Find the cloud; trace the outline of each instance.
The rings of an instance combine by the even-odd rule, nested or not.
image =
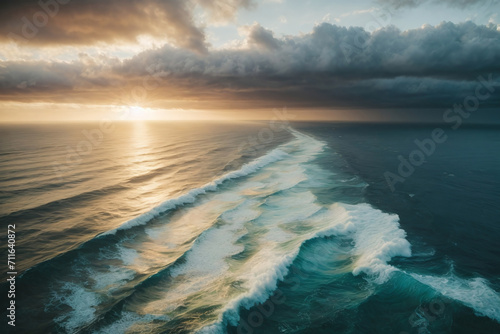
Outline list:
[[[346,28],[326,23],[316,26],[310,34],[299,36],[290,36],[280,39],[274,38],[272,32],[256,24],[249,28],[249,40],[254,47],[247,50],[222,50],[211,53],[205,56],[189,55],[182,51],[168,47],[143,53],[126,62],[124,67],[143,74],[146,64],[156,63],[164,71],[185,76],[194,75],[205,77],[257,77],[265,81],[277,77],[291,79],[309,77],[319,80],[343,79],[347,80],[396,77],[398,76],[437,77],[468,79],[476,73],[498,71],[500,66],[497,61],[500,54],[500,33],[495,26],[481,26],[470,22],[458,24],[448,22],[435,26],[425,26],[419,29],[402,31],[394,27],[387,27],[370,33],[359,27]],[[275,52],[261,52],[272,48]]]
[[[255,22],[252,26],[246,27],[246,32],[248,36],[247,41],[250,45],[254,45],[263,49],[272,50],[276,50],[280,48],[280,41],[274,37],[274,33],[270,30],[266,29],[259,24]]]
[[[316,26],[310,34],[275,38],[272,32],[256,24],[248,28],[248,48],[215,50],[204,55],[169,46],[143,52],[128,60],[107,59],[93,60],[84,55],[77,61],[70,63],[34,62],[0,62],[0,98],[7,100],[57,100],[100,101],[107,104],[125,103],[136,104],[144,103],[155,107],[204,109],[269,108],[280,106],[311,108],[421,108],[443,108],[460,101],[468,94],[474,93],[479,74],[497,81],[500,74],[500,33],[494,25],[484,26],[469,22],[456,24],[448,23],[405,31],[392,27],[386,27],[370,33],[359,27],[346,28],[326,23]],[[482,106],[499,107],[500,97],[499,90]],[[147,89],[140,102],[130,93],[138,86],[143,92],[146,84],[155,88]],[[24,88],[17,87],[25,81]]]
[[[377,0],[378,3],[397,9],[402,8],[408,7],[413,8],[421,6],[427,3],[438,4],[444,4],[450,7],[460,8],[464,9],[465,8],[476,6],[489,6],[493,4],[495,0]]]
[[[76,45],[83,44],[90,45],[99,42],[112,43],[118,41],[135,41],[139,35],[149,35],[168,39],[175,45],[202,53],[207,51],[204,29],[195,22],[193,13],[196,7],[200,7],[206,10],[213,21],[230,20],[240,8],[251,8],[254,3],[250,0],[93,0],[18,0],[16,1],[5,1],[0,4],[0,42],[13,41],[20,43],[24,42],[39,45]]]
[[[209,14],[210,20],[217,22],[221,22],[228,21],[234,18],[239,9],[243,8],[247,9],[251,9],[256,7],[256,3],[253,2],[253,0],[220,0],[216,1],[212,0],[197,0],[197,3],[207,10]]]

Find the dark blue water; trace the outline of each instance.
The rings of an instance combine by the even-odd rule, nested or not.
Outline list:
[[[2,129],[0,215],[2,227],[16,223],[19,274],[16,281],[17,329],[1,324],[11,333],[474,333],[500,333],[499,239],[500,235],[500,128],[491,127],[463,127],[455,131],[443,128],[447,139],[435,145],[404,177],[397,171],[402,160],[419,157],[415,140],[426,141],[437,126],[312,123],[294,123],[290,129],[263,123],[217,124],[118,123],[114,130],[99,136],[94,125],[11,126]],[[84,149],[85,133],[95,134],[89,153],[68,156],[73,150]],[[387,175],[397,176],[399,181],[390,185]],[[6,295],[7,287],[4,283],[1,294]],[[0,256],[6,258],[5,246]]]
[[[391,188],[385,176],[387,171],[396,173],[401,162],[399,155],[409,161],[409,156],[418,146],[414,143],[432,137],[432,131],[441,125],[339,124],[295,124],[297,130],[313,134],[318,139],[326,141],[331,149],[340,154],[346,163],[341,169],[363,179],[368,184],[363,195],[367,202],[385,212],[398,214],[400,224],[412,246],[412,257],[396,257],[390,262],[404,273],[397,273],[385,284],[376,287],[369,297],[363,296],[361,303],[355,304],[355,299],[364,289],[362,279],[355,283],[344,276],[312,283],[318,276],[328,276],[327,271],[339,264],[328,254],[322,267],[307,270],[308,255],[304,249],[304,259],[299,258],[294,264],[296,271],[286,278],[293,284],[281,283],[280,288],[288,300],[277,308],[258,328],[258,332],[323,333],[500,333],[498,322],[500,279],[500,250],[498,243],[500,236],[500,128],[488,126],[471,126],[454,131],[443,127],[448,140],[436,144],[435,151],[408,177]],[[326,168],[334,163],[329,157],[323,157],[319,163]],[[425,312],[421,312],[422,308],[439,309],[436,316]],[[351,297],[339,297],[339,291],[351,289]],[[254,308],[242,317],[248,316],[260,309]],[[302,293],[302,287],[310,285],[309,289]],[[322,240],[314,247],[322,247]],[[299,288],[295,287],[296,282],[300,282]]]

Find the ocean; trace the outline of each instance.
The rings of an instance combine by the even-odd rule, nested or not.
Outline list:
[[[259,122],[205,123],[187,122],[138,122],[134,123],[2,125],[0,129],[0,196],[2,297],[7,295],[12,285],[8,280],[8,225],[15,225],[15,297],[2,298],[2,333],[397,333],[500,333],[500,127],[471,125],[454,130],[443,125],[379,124],[308,122],[277,123]],[[7,325],[10,299],[15,301],[15,327]]]

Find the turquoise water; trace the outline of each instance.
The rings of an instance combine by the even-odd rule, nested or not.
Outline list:
[[[2,133],[1,224],[17,223],[20,276],[17,280],[18,326],[15,333],[408,333],[494,333],[500,330],[500,305],[498,265],[499,208],[500,134],[496,128],[465,128],[453,133],[413,174],[391,191],[383,174],[398,167],[398,155],[412,152],[415,138],[423,139],[433,127],[296,123],[289,128],[260,123],[194,125],[190,124],[137,123],[116,125],[114,130],[94,138],[90,152],[68,157],[94,129],[95,125],[8,127]]]

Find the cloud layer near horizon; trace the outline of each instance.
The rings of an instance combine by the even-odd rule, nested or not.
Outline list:
[[[448,22],[435,26],[425,26],[420,29],[402,31],[394,27],[386,27],[370,33],[359,27],[346,28],[324,23],[317,26],[309,34],[276,38],[273,32],[257,24],[247,27],[246,48],[217,50],[202,54],[169,46],[141,53],[125,61],[109,58],[92,58],[82,53],[78,61],[66,63],[45,61],[31,62],[0,62],[0,98],[4,100],[50,102],[81,102],[90,101],[108,104],[143,104],[169,108],[193,108],[216,109],[245,108],[269,108],[283,106],[310,108],[438,108],[447,107],[475,91],[477,77],[491,75],[496,81],[500,72],[500,32],[495,25],[482,26],[469,22],[458,24]],[[485,106],[498,107],[500,98],[497,88],[496,95],[484,102]]]

